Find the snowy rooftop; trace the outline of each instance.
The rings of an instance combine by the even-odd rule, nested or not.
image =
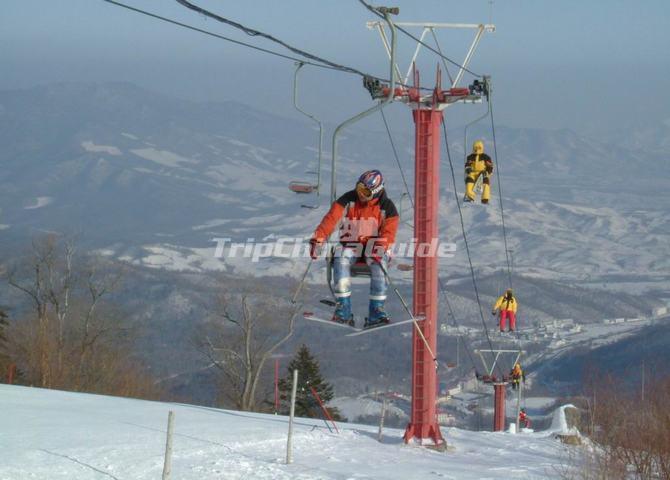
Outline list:
[[[474,432],[452,429],[443,429],[451,448],[446,454],[402,443],[402,430],[386,430],[382,444],[376,441],[376,427],[340,424],[341,434],[329,433],[319,421],[298,418],[294,438],[294,464],[284,464],[287,427],[287,417],[246,413],[194,406],[153,402],[4,385],[0,385],[0,440],[0,479],[144,479],[161,478],[168,410],[176,411],[172,479],[394,479],[425,478],[475,479],[488,478],[548,478],[556,475],[553,467],[563,459],[563,448],[548,432],[513,435],[506,433]]]

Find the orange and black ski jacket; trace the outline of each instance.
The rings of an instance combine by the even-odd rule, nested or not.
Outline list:
[[[379,197],[364,203],[359,201],[358,196],[354,189],[344,194],[335,201],[315,231],[313,237],[320,241],[325,241],[334,230],[340,220],[344,220],[340,226],[340,242],[345,246],[357,244],[366,245],[369,240],[374,240],[375,244],[387,249],[394,243],[399,222],[398,212],[394,204],[387,196],[384,190]]]

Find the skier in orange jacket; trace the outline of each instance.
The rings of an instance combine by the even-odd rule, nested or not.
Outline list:
[[[336,309],[332,320],[341,323],[352,323],[350,268],[359,258],[363,258],[370,268],[371,277],[370,290],[369,315],[364,327],[375,326],[382,323],[389,323],[389,318],[384,309],[387,287],[385,272],[389,260],[388,249],[394,244],[399,221],[398,212],[393,202],[386,196],[382,174],[377,170],[371,170],[363,173],[358,179],[355,189],[345,193],[336,200],[315,231],[310,241],[310,255],[316,259],[318,247],[325,242],[341,220],[340,231],[340,244],[335,251],[333,268],[335,285],[334,292],[337,302]]]

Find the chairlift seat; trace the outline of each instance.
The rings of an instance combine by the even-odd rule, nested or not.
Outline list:
[[[484,374],[477,377],[482,382],[487,384],[498,383],[498,377],[495,375],[493,375]],[[503,381],[505,381],[504,378]]]
[[[370,277],[371,275],[370,267],[366,262],[364,258],[360,257],[351,265],[350,272],[352,277]]]
[[[308,182],[293,181],[289,183],[289,189],[294,192],[300,194],[308,194],[312,193],[316,190],[316,186]]]
[[[364,257],[358,257],[352,264],[350,268],[350,273],[351,277],[370,277],[371,273],[370,268],[366,261]],[[330,253],[329,260],[327,264],[328,276],[329,281],[332,281],[332,273],[334,260],[335,256],[334,255],[335,247],[331,247]]]

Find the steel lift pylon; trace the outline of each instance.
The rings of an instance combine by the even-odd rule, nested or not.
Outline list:
[[[439,446],[446,445],[437,420],[437,363],[436,354],[438,322],[438,260],[436,255],[423,255],[417,254],[426,245],[439,238],[438,225],[441,129],[443,120],[443,110],[455,103],[480,103],[484,91],[457,87],[484,32],[492,32],[496,28],[492,25],[472,24],[405,23],[398,22],[394,26],[423,27],[422,40],[431,33],[439,50],[435,29],[444,28],[468,28],[476,30],[475,37],[455,77],[450,76],[446,61],[444,67],[450,79],[451,87],[443,91],[441,84],[441,71],[438,64],[436,84],[432,92],[422,94],[416,62],[422,44],[418,43],[402,85],[393,89],[393,100],[407,104],[412,110],[415,127],[415,176],[414,193],[415,205],[414,224],[416,243],[413,273],[413,315],[424,317],[419,323],[420,332],[413,330],[412,349],[412,394],[411,417],[404,436],[405,442]],[[384,99],[391,93],[389,88],[369,78],[365,84],[373,98]],[[384,21],[367,22],[368,28],[378,30],[388,56],[392,57],[393,49],[386,34]],[[392,75],[402,78],[398,64],[392,66]],[[413,87],[406,87],[410,74],[413,74]]]
[[[474,352],[479,355],[486,372],[481,378],[484,382],[493,384],[494,390],[494,402],[493,431],[504,431],[506,426],[506,388],[510,378],[503,372],[500,377],[495,376],[495,370],[500,358],[501,354],[511,354],[515,355],[512,365],[516,364],[520,359],[521,355],[526,353],[522,350],[494,349],[489,350],[475,350]],[[493,363],[489,366],[483,353],[488,353],[494,355]],[[517,403],[517,427],[516,431],[518,431],[518,420],[520,404],[520,394]]]

